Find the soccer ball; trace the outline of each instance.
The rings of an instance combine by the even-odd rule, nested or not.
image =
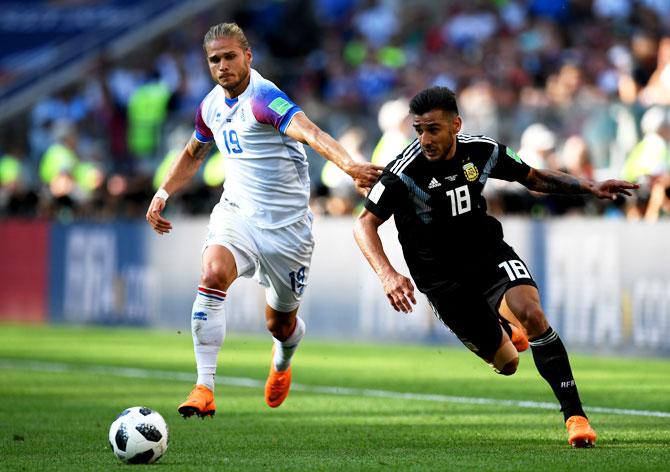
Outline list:
[[[121,461],[131,464],[152,463],[158,460],[166,452],[168,444],[168,427],[162,416],[157,412],[145,407],[136,406],[124,410],[111,425],[109,432],[109,441],[113,452]]]

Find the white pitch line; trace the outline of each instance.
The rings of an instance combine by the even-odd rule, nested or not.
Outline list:
[[[298,384],[292,384],[291,388],[295,391],[342,396],[353,396],[400,399],[465,404],[497,405],[527,408],[556,410],[560,407],[556,403],[472,397],[387,391],[385,390]],[[79,372],[111,375],[129,378],[156,379],[176,381],[193,382],[195,377],[192,373],[97,365],[83,365],[49,362],[5,359],[0,359],[0,368],[25,369],[34,371],[55,372]],[[670,418],[670,412],[647,410],[626,409],[592,406],[584,406],[588,411],[593,412],[619,415],[640,416]],[[240,377],[217,376],[217,382],[223,385],[252,388],[263,388],[265,384],[264,380]]]

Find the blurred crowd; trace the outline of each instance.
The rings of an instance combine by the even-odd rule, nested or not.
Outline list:
[[[518,185],[491,182],[486,191],[491,213],[524,213],[538,217],[576,213],[654,220],[670,213],[670,0],[451,0],[447,2],[436,0],[268,0],[226,3],[137,48],[121,60],[111,61],[103,56],[73,84],[48,97],[41,97],[23,117],[0,125],[0,215],[49,218],[65,222],[81,218],[97,220],[142,217],[162,177],[191,134],[196,107],[212,87],[202,49],[202,37],[212,23],[235,20],[245,29],[254,53],[253,66],[283,89],[312,119],[342,142],[354,158],[386,165],[413,138],[407,100],[426,86],[445,84],[457,92],[465,133],[487,135],[518,150],[519,155],[533,167],[560,169],[585,178],[624,178],[642,184],[634,199],[602,203],[588,199],[531,194]],[[350,215],[361,202],[348,178],[308,149],[314,211],[321,214]],[[207,214],[218,199],[225,179],[221,155],[214,153],[187,190],[172,198],[168,207],[173,214]]]

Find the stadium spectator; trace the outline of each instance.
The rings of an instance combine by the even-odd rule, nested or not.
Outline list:
[[[224,156],[218,150],[208,159],[205,165],[203,173],[203,179],[206,185],[210,187],[219,188],[225,183],[225,167]]]
[[[491,202],[492,214],[513,213],[529,213],[536,217],[543,216],[547,213],[552,214],[561,213],[554,201],[552,195],[534,192],[529,192],[528,188],[516,181],[506,181],[497,179],[488,183],[485,195]],[[535,168],[557,170],[559,167],[556,153],[557,141],[555,134],[541,123],[533,123],[524,130],[521,136],[521,142],[518,154],[521,159],[530,166]]]
[[[4,189],[15,187],[20,184],[22,174],[21,163],[16,157],[10,154],[7,154],[0,156],[0,186]]]
[[[408,103],[406,99],[399,98],[394,100],[390,100],[384,103],[379,109],[377,116],[377,122],[382,134],[375,146],[370,160],[375,164],[384,166],[394,158],[397,152],[397,149],[405,147],[411,140],[410,135],[410,125],[407,117]]]
[[[78,138],[77,131],[73,123],[63,121],[59,121],[53,125],[53,142],[45,151],[40,161],[39,174],[42,183],[50,187],[54,195],[59,196],[63,194],[63,190],[55,190],[74,186],[73,177],[75,168],[79,163],[79,157],[77,152]],[[72,186],[67,185],[65,180],[72,181]]]
[[[0,153],[0,215],[15,216],[36,216],[35,214],[38,197],[36,193],[29,184],[30,180],[28,172],[28,167],[25,162],[25,152],[16,145],[15,145],[4,153]]]
[[[501,224],[488,214],[481,194],[488,177],[520,182],[533,191],[569,194],[588,194],[607,199],[629,194],[638,185],[616,180],[597,182],[574,177],[560,171],[536,169],[523,162],[513,150],[487,137],[459,135],[462,123],[454,94],[449,88],[433,87],[420,92],[409,103],[417,138],[388,166],[365,200],[365,209],[357,221],[354,232],[357,243],[380,280],[388,300],[396,311],[409,312],[416,303],[412,281],[395,270],[384,251],[378,227],[393,215],[406,262],[419,290],[426,295],[435,313],[459,338],[464,344],[503,375],[515,374],[518,364],[518,352],[527,349],[529,340],[537,370],[551,387],[561,406],[568,432],[568,443],[575,447],[592,447],[597,435],[590,425],[583,410],[566,351],[561,340],[545,318],[536,284],[525,265],[511,247],[504,242]]]
[[[145,173],[150,172],[151,168],[155,163],[160,146],[163,126],[167,117],[168,110],[171,94],[170,88],[160,78],[155,72],[148,81],[134,90],[129,99],[128,106],[128,147],[131,153],[135,156],[137,169]]]
[[[559,154],[558,160],[559,170],[588,181],[596,180],[595,173],[588,144],[580,135],[572,135],[565,140]],[[622,216],[621,210],[614,204],[600,200],[595,200],[582,195],[560,196],[548,195],[553,198],[554,210],[555,214],[573,214],[584,213],[591,216],[605,214],[609,217],[617,217]]]
[[[588,146],[585,140],[580,135],[573,135],[566,140],[560,153],[560,165],[561,169],[570,174],[581,179],[591,180],[595,179],[594,170],[590,157]]]
[[[664,204],[670,171],[670,111],[659,106],[655,106],[646,111],[642,118],[641,125],[643,137],[634,147],[625,162],[621,174],[624,179],[640,183],[641,189],[638,199],[629,206],[627,213],[628,219],[639,219],[643,217],[649,221],[656,221]]]
[[[167,175],[168,171],[182,150],[184,142],[187,142],[190,136],[188,128],[184,127],[178,127],[168,134],[168,149],[162,160],[160,162],[154,173],[152,182],[154,191],[158,190]]]
[[[542,123],[534,123],[525,129],[521,137],[521,144],[518,153],[522,160],[532,167],[540,169],[548,169],[555,170],[559,168],[555,151],[557,146],[557,140],[555,134]]]
[[[216,410],[213,391],[217,359],[225,334],[225,299],[228,288],[237,277],[253,277],[267,287],[265,312],[268,328],[274,340],[270,371],[265,390],[265,401],[271,407],[278,407],[288,395],[291,381],[290,361],[305,331],[305,324],[296,313],[308,280],[313,241],[311,230],[312,216],[308,208],[309,186],[306,157],[302,144],[308,144],[327,160],[334,162],[365,189],[375,181],[381,168],[353,160],[342,146],[311,122],[302,110],[271,82],[251,68],[252,51],[242,29],[236,23],[223,23],[211,27],[204,37],[203,46],[212,78],[217,84],[201,103],[196,112],[194,133],[171,167],[149,206],[145,219],[159,235],[170,232],[173,225],[161,215],[169,195],[181,189],[196,173],[215,142],[220,152],[226,156],[226,182],[221,200],[212,211],[208,235],[203,249],[201,278],[191,316],[192,331],[197,369],[196,386],[177,410],[185,417],[213,415]]]
[[[379,49],[387,44],[400,28],[400,18],[394,7],[397,2],[392,2],[376,0],[365,0],[362,6],[354,16],[352,22],[357,32],[365,38],[367,43],[374,49]]]
[[[479,81],[462,89],[459,99],[461,104],[462,115],[468,124],[463,131],[467,133],[470,129],[475,130],[479,133],[487,135],[499,135],[498,105],[495,100],[493,88],[489,82],[485,81]]]
[[[354,1],[346,0],[292,0],[288,2],[236,3],[234,8],[215,6],[189,23],[189,29],[176,28],[151,41],[137,43],[139,49],[121,58],[104,57],[76,82],[38,101],[24,120],[16,140],[29,141],[26,163],[29,175],[37,175],[40,157],[51,143],[51,128],[57,120],[73,122],[83,143],[94,142],[104,153],[103,170],[120,173],[132,189],[139,178],[128,150],[137,146],[135,127],[127,128],[130,99],[146,80],[147,68],[155,68],[173,96],[163,123],[167,129],[189,123],[191,111],[206,91],[208,79],[190,37],[202,35],[208,18],[224,14],[242,20],[249,34],[272,39],[271,47],[256,48],[256,61],[268,75],[302,103],[316,123],[326,130],[342,130],[344,119],[366,129],[370,147],[380,137],[372,132],[379,105],[397,96],[409,96],[432,84],[447,85],[458,92],[467,123],[482,120],[478,132],[489,132],[517,146],[522,130],[537,121],[556,132],[559,143],[565,136],[580,135],[587,141],[597,175],[619,175],[624,158],[638,139],[633,131],[646,108],[666,101],[667,64],[668,2],[657,0],[602,2],[532,2],[515,0],[502,2],[455,0],[446,3],[430,0],[404,4],[395,0]],[[149,159],[140,159],[142,178],[152,175],[167,146],[162,135]],[[295,12],[290,28],[305,33],[297,43],[294,37],[287,38],[280,20]],[[483,107],[468,109],[470,100],[476,106],[478,92],[485,92]],[[287,44],[295,45],[286,59]],[[37,9],[51,9],[47,1]]]
[[[670,172],[666,172],[654,179],[654,180],[651,186],[648,204],[644,214],[645,221],[650,222],[656,222],[662,214],[670,214]]]
[[[661,39],[658,47],[657,56],[657,66],[650,78],[645,88],[641,91],[640,98],[642,102],[651,105],[670,105],[670,36]]]
[[[642,138],[636,145],[627,159],[622,170],[622,177],[627,180],[638,181],[646,177],[656,176],[668,171],[669,164],[668,151],[668,140],[670,140],[670,117],[664,108],[657,106],[646,111],[641,120]]]

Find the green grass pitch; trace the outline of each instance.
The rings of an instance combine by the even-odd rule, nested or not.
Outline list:
[[[229,335],[220,356],[216,417],[205,420],[180,418],[175,409],[192,387],[194,363],[189,332],[104,328],[0,326],[0,471],[73,471],[128,470],[111,452],[107,440],[108,427],[122,409],[140,404],[161,412],[170,427],[170,443],[166,455],[153,466],[157,470],[192,471],[225,470],[311,470],[598,471],[670,470],[670,361],[658,359],[606,358],[572,355],[573,368],[583,399],[599,437],[597,448],[579,451],[568,446],[560,412],[545,405],[507,403],[503,401],[555,402],[548,386],[536,373],[530,353],[522,353],[519,372],[511,377],[499,376],[464,348],[437,346],[380,345],[325,342],[306,337],[294,360],[294,391],[278,410],[264,405],[262,387],[270,360],[270,337]],[[341,387],[345,390],[329,390],[324,387]]]

